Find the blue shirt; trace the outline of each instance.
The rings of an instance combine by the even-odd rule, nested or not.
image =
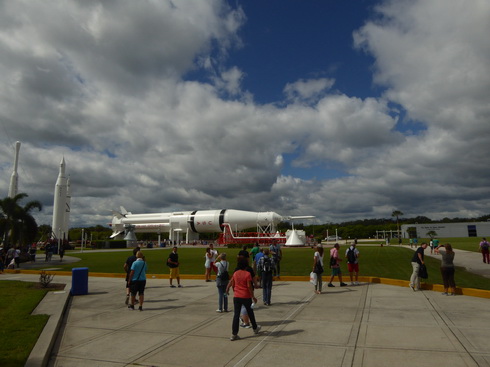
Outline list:
[[[259,254],[258,252],[254,259],[254,260],[257,265],[259,261],[260,259],[260,258],[264,256],[264,253],[263,252],[259,252]]]
[[[144,260],[140,258],[133,262],[133,263],[130,269],[135,271],[131,280],[134,281],[139,281],[146,280],[146,275],[147,265],[145,261],[142,261]]]

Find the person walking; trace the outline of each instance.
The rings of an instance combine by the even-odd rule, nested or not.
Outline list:
[[[125,276],[126,284],[126,295],[125,304],[127,305],[129,304],[130,292],[130,276],[131,268],[132,264],[136,261],[137,257],[136,256],[137,252],[140,251],[140,247],[135,247],[137,248],[133,249],[133,254],[127,258],[125,263],[123,267],[126,273],[126,278]]]
[[[228,297],[226,293],[227,286],[229,282],[229,262],[225,259],[227,259],[226,253],[221,253],[217,259],[216,265],[218,269],[218,274],[216,280],[216,284],[218,291],[218,303],[219,307],[216,311],[220,313],[224,311],[224,312],[228,312]]]
[[[248,263],[245,259],[241,258],[238,263],[238,268],[234,273],[226,289],[226,293],[228,294],[230,288],[233,288],[234,296],[233,300],[234,304],[234,315],[232,325],[232,335],[230,339],[232,342],[240,338],[238,337],[240,314],[242,305],[245,307],[255,334],[260,333],[261,326],[256,323],[254,312],[251,306],[253,301],[256,304],[257,300],[255,296],[252,284],[252,277],[249,271],[246,270]]]
[[[315,293],[317,294],[321,294],[322,290],[322,274],[324,271],[323,259],[324,257],[324,250],[322,245],[318,243],[316,250],[314,254],[313,271],[317,276],[317,282],[315,286]]]
[[[273,241],[269,248],[271,254],[275,264],[273,271],[273,277],[277,277],[277,279],[280,279],[280,264],[282,257],[282,251],[281,246],[280,244]]]
[[[128,306],[129,309],[134,310],[134,307],[136,299],[136,294],[138,294],[139,302],[139,311],[143,311],[144,296],[144,292],[146,284],[146,276],[147,266],[142,252],[138,251],[136,254],[136,259],[131,266],[131,269],[129,277],[130,281],[131,298],[131,302]]]
[[[443,279],[444,289],[443,295],[455,295],[455,291],[456,287],[454,278],[455,270],[454,264],[453,262],[455,255],[451,245],[448,243],[444,245],[439,245],[435,250],[436,254],[438,253],[442,255],[441,268],[441,274]],[[451,291],[449,294],[449,289]]]
[[[170,269],[170,275],[169,280],[171,289],[176,287],[173,283],[173,279],[177,279],[178,287],[182,289],[182,285],[180,283],[179,258],[177,252],[178,249],[177,246],[174,246],[167,260],[167,265]]]
[[[328,285],[328,287],[335,287],[332,283],[333,280],[335,276],[338,276],[341,288],[348,285],[342,281],[342,275],[340,267],[340,262],[343,259],[339,258],[339,253],[338,251],[340,247],[340,246],[337,242],[332,249],[330,251],[330,258],[331,276]]]
[[[347,264],[351,282],[351,285],[359,285],[358,279],[359,267],[358,261],[359,255],[359,250],[358,250],[355,242],[351,244],[351,245],[346,251],[345,255],[347,260]],[[355,283],[354,280],[354,275],[355,277]]]
[[[485,239],[487,238],[482,238],[482,240],[479,245],[480,251],[482,254],[484,263],[490,264],[490,243]]]
[[[264,255],[259,260],[257,267],[261,269],[262,286],[263,290],[263,299],[264,305],[269,306],[271,305],[271,299],[273,271],[276,265],[273,257],[270,256],[270,252],[268,248],[265,248],[263,251]]]
[[[420,280],[419,271],[421,266],[425,264],[424,261],[424,251],[428,245],[424,242],[415,252],[412,258],[411,265],[412,263],[413,272],[410,279],[410,287],[413,291],[420,290]]]

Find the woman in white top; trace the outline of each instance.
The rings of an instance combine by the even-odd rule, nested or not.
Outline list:
[[[324,270],[323,265],[324,250],[322,245],[320,244],[318,245],[317,246],[317,250],[314,254],[313,272],[317,274],[317,283],[315,286],[315,293],[317,294],[321,294],[322,288],[322,274]]]
[[[210,247],[206,248],[205,259],[205,280],[206,282],[210,282],[211,280],[211,265],[213,254],[212,256],[211,249],[209,248]]]

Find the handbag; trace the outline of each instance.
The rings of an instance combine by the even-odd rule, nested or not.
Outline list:
[[[427,279],[428,278],[428,274],[427,269],[425,265],[426,264],[422,264],[419,269],[418,276],[423,279]]]
[[[312,284],[316,286],[318,281],[317,276],[317,274],[315,272],[311,272],[310,275],[310,281]]]

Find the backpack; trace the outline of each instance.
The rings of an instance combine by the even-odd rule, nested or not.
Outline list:
[[[228,270],[226,270],[224,266],[221,262],[217,264],[219,264],[221,265],[219,268],[219,273],[217,277],[220,280],[224,282],[227,282],[229,279],[229,275]]]
[[[262,272],[268,273],[272,272],[272,262],[270,258],[265,256],[263,257]]]
[[[486,240],[484,243],[483,241],[481,248],[484,250],[488,250],[490,246],[490,245]]]
[[[347,253],[347,255],[348,263],[353,264],[355,264],[356,260],[355,251],[353,249],[349,249]]]

